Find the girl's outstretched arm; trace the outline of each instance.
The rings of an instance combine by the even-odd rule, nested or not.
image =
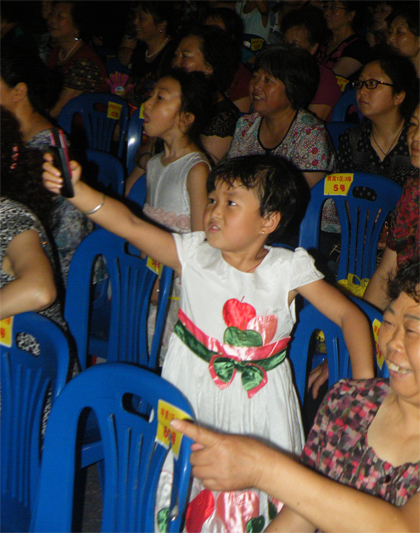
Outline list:
[[[303,286],[297,289],[300,294],[310,302],[322,313],[335,323],[342,329],[345,341],[349,352],[352,368],[353,379],[369,379],[374,377],[374,347],[372,330],[368,321],[363,312],[352,302],[337,289],[323,280],[319,280]]]
[[[70,166],[72,174],[72,183],[74,191],[74,197],[69,199],[77,208],[89,216],[92,220],[111,232],[122,237],[154,259],[172,268],[180,275],[181,268],[172,234],[144,221],[136,216],[122,203],[90,187],[80,180],[82,169],[77,161],[71,161]],[[45,162],[43,166],[43,181],[46,188],[56,194],[60,193],[62,182],[60,171],[52,165],[53,157],[48,153],[44,155]]]
[[[195,425],[183,420],[173,420],[171,426],[194,440],[191,458],[194,476],[203,480],[204,486],[212,490],[228,491],[246,489],[254,487],[284,502],[285,506],[266,531],[310,533],[318,528],[323,531],[342,531],[358,533],[413,532],[419,531],[420,523],[418,508],[420,501],[420,492],[409,499],[405,505],[398,507],[379,498],[339,483],[310,469],[284,454],[280,453],[257,440],[241,436],[223,435]]]

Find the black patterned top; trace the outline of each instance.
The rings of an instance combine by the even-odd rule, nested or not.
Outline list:
[[[44,229],[35,214],[30,211],[27,207],[20,203],[1,196],[0,201],[0,219],[1,223],[0,244],[0,263],[2,267],[9,243],[17,236],[25,231],[34,230],[38,233],[43,250],[53,265],[53,259],[52,250]],[[63,318],[59,301],[57,300],[49,307],[38,313],[52,320],[59,325],[66,329],[66,324]],[[32,337],[28,335],[25,341],[19,343],[20,347],[36,354],[36,341]],[[0,288],[4,286],[15,279],[13,275],[9,274],[0,267]]]

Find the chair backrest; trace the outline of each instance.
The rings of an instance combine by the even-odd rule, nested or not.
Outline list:
[[[58,124],[67,134],[71,135],[73,119],[74,115],[78,113],[81,115],[86,132],[89,148],[111,153],[111,143],[117,123],[119,126],[119,139],[118,143],[117,156],[121,159],[123,155],[123,151],[125,144],[128,125],[129,111],[127,102],[119,96],[108,93],[86,93],[73,98],[64,106],[60,113],[58,120]]]
[[[159,436],[168,439],[175,438],[169,432],[169,422],[174,416],[175,410],[182,410],[186,415],[179,418],[193,417],[193,412],[187,400],[172,384],[147,370],[124,363],[108,363],[91,367],[74,378],[66,387],[53,407],[46,432],[37,507],[31,531],[44,532],[71,531],[72,519],[74,478],[78,457],[77,437],[79,420],[87,410],[92,410],[98,422],[103,446],[104,470],[103,514],[101,531],[120,532],[154,532],[156,493],[160,475],[167,451]],[[187,501],[191,467],[189,461],[191,440],[182,437],[179,450],[176,455],[176,443],[172,448],[174,474],[169,508],[159,513],[168,517],[167,527],[164,531],[182,532],[182,523]]]
[[[2,345],[0,350],[1,362],[1,531],[28,532],[39,474],[41,433],[46,401],[48,394],[53,402],[65,385],[69,363],[69,344],[64,334],[57,325],[48,319],[35,313],[30,312],[17,315],[11,319],[11,331],[10,346]],[[29,334],[36,338],[39,348],[39,354],[35,355],[18,347],[16,338],[18,334]]]
[[[127,139],[126,161],[127,173],[129,176],[133,170],[135,166],[134,159],[136,152],[141,143],[144,118],[141,118],[141,108],[137,108],[134,112],[130,118],[128,126]]]
[[[387,217],[395,208],[402,191],[401,187],[391,179],[371,174],[357,172],[352,174],[331,174],[316,184],[311,190],[311,196],[305,216],[300,227],[299,245],[308,250],[313,249],[318,249],[323,204],[328,199],[333,199],[337,209],[341,228],[341,248],[338,272],[338,280],[345,279],[349,273],[354,274],[360,278],[371,278],[376,268],[377,246],[384,223]],[[342,191],[349,183],[347,179],[352,181],[347,193]]]
[[[323,332],[325,339],[326,356],[328,360],[329,379],[328,383],[330,387],[340,379],[352,377],[350,358],[341,328],[316,309],[313,305],[307,302],[299,313],[297,323],[290,346],[289,356],[293,366],[297,391],[302,405],[307,384],[307,379],[312,367],[312,358],[316,352],[315,338],[318,330]],[[383,316],[378,310],[368,303],[355,297],[350,297],[353,301],[366,315],[372,327],[373,335],[378,330]],[[379,377],[389,377],[384,363],[381,367],[377,351],[376,360],[376,372]]]
[[[329,133],[334,146],[335,150],[338,150],[339,142],[339,136],[345,132],[348,129],[355,126],[355,124],[348,122],[327,122],[325,123],[327,130]]]
[[[88,350],[93,302],[93,281],[95,262],[100,255],[104,257],[111,287],[112,296],[109,302],[110,310],[107,361],[126,361],[155,370],[157,368],[161,337],[163,331],[173,274],[171,268],[163,267],[160,281],[157,315],[152,344],[150,350],[148,344],[147,326],[152,288],[158,276],[147,265],[147,258],[140,259],[140,251],[131,246],[123,239],[103,229],[98,229],[86,237],[76,250],[70,265],[67,285],[65,307],[65,318],[77,345],[79,359],[82,370],[86,368],[88,361]]]
[[[85,165],[83,170],[85,179],[94,186],[98,186],[105,191],[110,192],[122,197],[124,192],[124,169],[119,159],[108,153],[96,150],[87,149],[86,152],[87,165]]]
[[[359,121],[360,123],[363,119],[363,116],[358,108],[356,98],[356,90],[350,90],[345,92],[344,92],[334,107],[332,114],[332,122],[342,122],[346,121],[348,111],[350,107],[355,107]]]
[[[129,192],[127,196],[128,199],[136,204],[141,207],[144,207],[147,195],[146,174],[147,173],[143,173],[137,180],[133,185]]]

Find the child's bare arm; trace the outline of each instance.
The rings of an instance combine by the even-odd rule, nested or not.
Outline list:
[[[358,379],[368,379],[374,377],[374,348],[372,331],[369,323],[362,311],[339,291],[331,285],[323,280],[319,280],[301,287],[297,290],[301,295],[309,301],[321,312],[339,326],[341,327],[350,356],[353,378]]]
[[[111,232],[124,238],[138,248],[158,261],[172,268],[180,275],[181,268],[172,234],[154,226],[137,217],[122,203],[95,190],[80,180],[82,167],[75,161],[71,161],[72,181],[74,192],[74,197],[69,199],[77,208],[86,214],[98,206],[102,205],[96,212],[88,215],[92,220]],[[49,154],[44,155],[45,162],[43,166],[43,181],[46,188],[52,192],[59,194],[62,186],[62,179],[59,171],[51,163],[53,157]]]

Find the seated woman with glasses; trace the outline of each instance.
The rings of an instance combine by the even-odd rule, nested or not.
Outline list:
[[[407,132],[411,116],[418,102],[418,82],[415,69],[410,60],[388,46],[381,45],[372,50],[369,60],[356,81],[352,82],[352,87],[356,92],[357,104],[364,117],[368,120],[357,126],[349,129],[340,137],[336,165],[336,171],[369,172],[388,177],[403,185],[407,178],[416,172],[410,161],[407,140]]]
[[[406,180],[418,171],[411,164],[407,141],[407,132],[412,114],[419,100],[418,83],[415,69],[410,60],[385,45],[379,45],[373,49],[368,61],[356,81],[352,82],[352,87],[356,92],[357,104],[364,117],[368,120],[357,126],[350,128],[340,136],[334,172],[366,172],[388,177],[403,186]],[[333,247],[334,235],[340,234],[340,227],[333,202],[325,202],[321,226],[323,238],[330,243],[327,248]]]

